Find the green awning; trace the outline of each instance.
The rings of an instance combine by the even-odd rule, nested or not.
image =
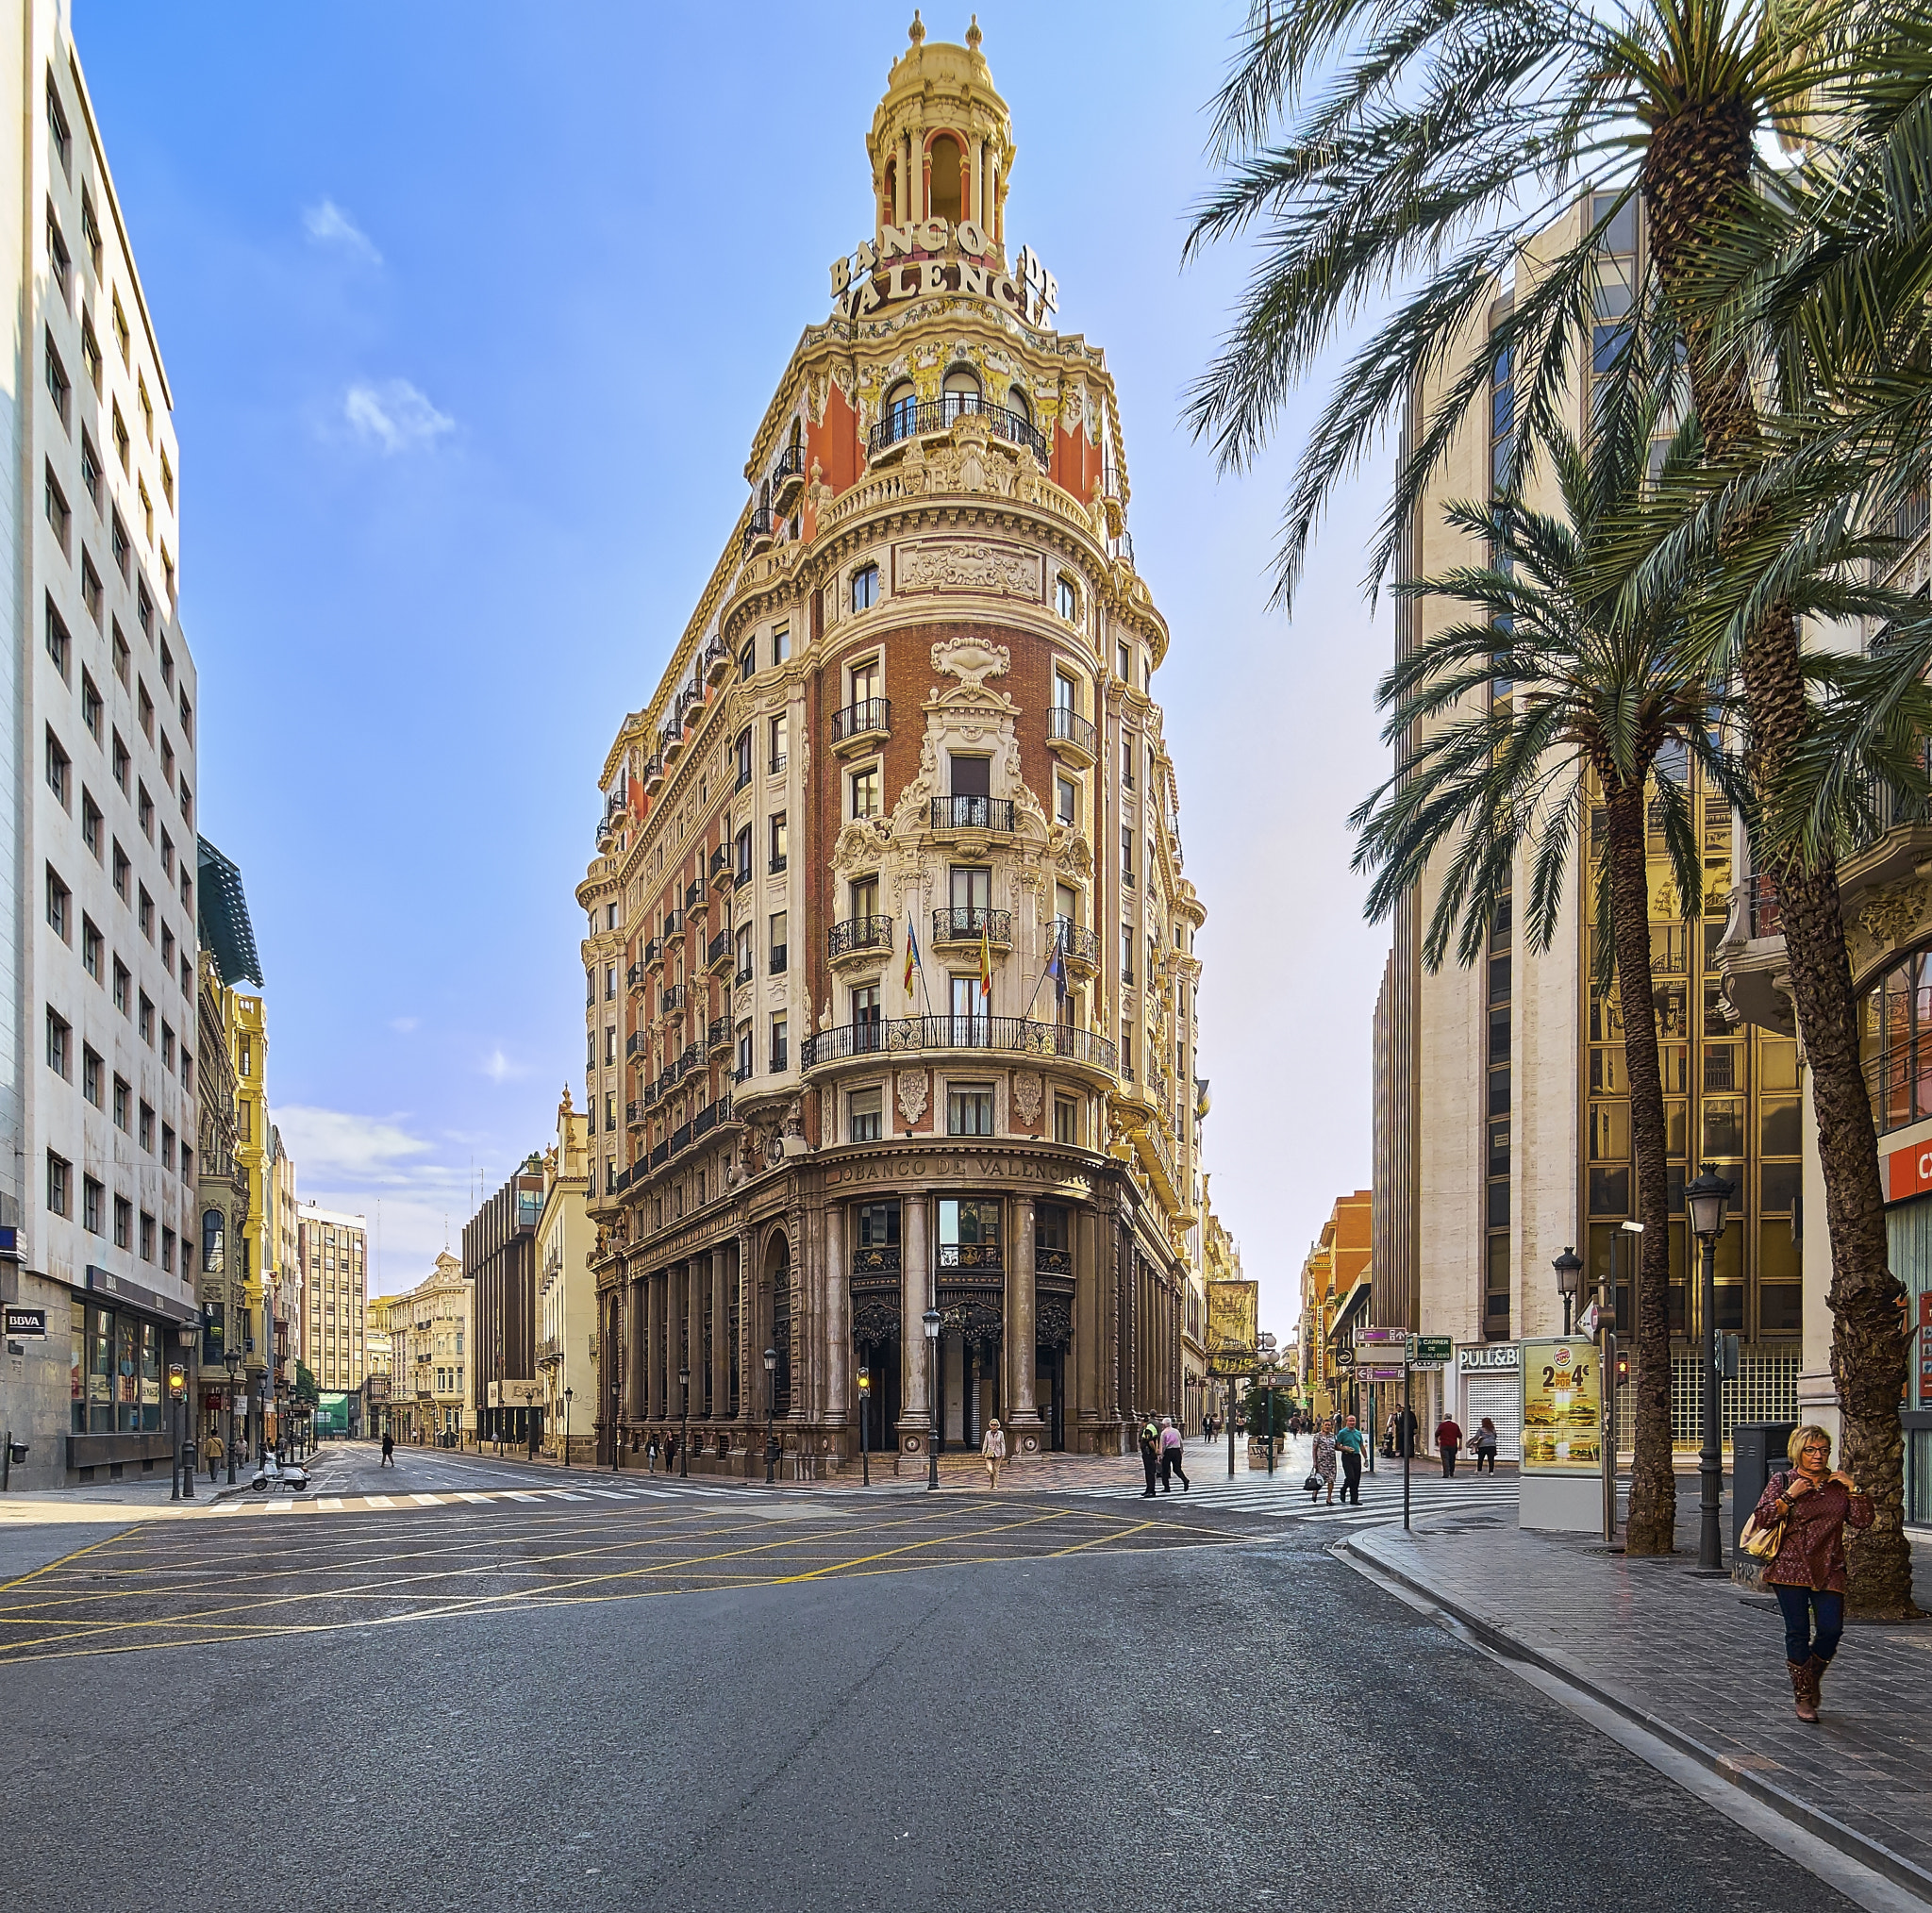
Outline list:
[[[231,988],[245,980],[264,988],[240,868],[203,836],[198,839],[198,927],[201,943],[214,955],[224,984]]]

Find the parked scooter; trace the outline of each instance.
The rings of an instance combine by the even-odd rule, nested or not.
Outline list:
[[[273,1490],[283,1493],[305,1491],[310,1487],[308,1472],[300,1462],[282,1463],[272,1451],[265,1456],[251,1483],[252,1489],[257,1491]]]

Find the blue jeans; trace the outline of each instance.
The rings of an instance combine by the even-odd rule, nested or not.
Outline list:
[[[1787,1659],[1801,1665],[1813,1656],[1828,1663],[1839,1648],[1843,1629],[1844,1597],[1839,1593],[1780,1584],[1772,1584],[1785,1621]],[[1815,1634],[1811,1625],[1815,1615]]]

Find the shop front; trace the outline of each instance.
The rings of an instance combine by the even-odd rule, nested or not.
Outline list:
[[[91,1265],[85,1291],[73,1294],[70,1306],[70,1418],[66,1468],[79,1482],[121,1478],[127,1468],[150,1474],[159,1463],[172,1463],[175,1436],[167,1402],[166,1374],[170,1363],[190,1359],[201,1339],[201,1318],[195,1307]]]
[[[1885,1138],[1884,1180],[1888,1199],[1887,1219],[1890,1267],[1906,1287],[1908,1345],[1906,1395],[1901,1410],[1905,1453],[1905,1519],[1908,1524],[1932,1527],[1932,1125],[1918,1124],[1900,1140]]]
[[[1502,1461],[1521,1461],[1521,1399],[1519,1345],[1513,1342],[1480,1342],[1457,1348],[1457,1421],[1471,1445],[1485,1417],[1492,1421],[1498,1436],[1497,1457]]]

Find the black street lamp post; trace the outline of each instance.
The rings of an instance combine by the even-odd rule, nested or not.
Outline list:
[[[562,1460],[562,1465],[568,1468],[570,1460],[570,1412],[574,1390],[567,1385],[563,1391],[564,1410],[564,1436]]]
[[[688,1478],[688,1451],[689,1402],[691,1372],[689,1366],[681,1367],[678,1372],[681,1391],[681,1423],[679,1456],[679,1474],[681,1478]]]
[[[233,1486],[237,1481],[236,1431],[236,1394],[241,1386],[245,1365],[244,1357],[240,1351],[228,1351],[225,1358],[225,1366],[229,1377],[228,1396],[228,1438],[226,1445],[227,1483]]]
[[[775,1455],[774,1420],[774,1394],[777,1356],[775,1348],[768,1346],[763,1355],[763,1361],[766,1376],[767,1414],[767,1436],[765,1458],[765,1485],[773,1485]]]
[[[1703,1250],[1702,1310],[1704,1318],[1703,1441],[1700,1453],[1700,1572],[1722,1572],[1721,1515],[1722,1477],[1720,1405],[1715,1309],[1715,1248],[1724,1228],[1726,1206],[1736,1187],[1707,1163],[1686,1191],[1691,1229]]]
[[[862,1471],[862,1485],[869,1486],[869,1472],[868,1422],[871,1385],[870,1368],[861,1365],[858,1376],[860,1440]]]
[[[938,1448],[939,1431],[937,1423],[938,1396],[937,1386],[937,1351],[942,1317],[936,1307],[925,1310],[922,1319],[928,1353],[928,1490],[939,1489]]]
[[[1554,1259],[1553,1265],[1563,1305],[1563,1332],[1566,1339],[1573,1333],[1573,1313],[1576,1300],[1580,1294],[1584,1264],[1581,1258],[1576,1256],[1573,1245],[1566,1245],[1562,1255]]]

